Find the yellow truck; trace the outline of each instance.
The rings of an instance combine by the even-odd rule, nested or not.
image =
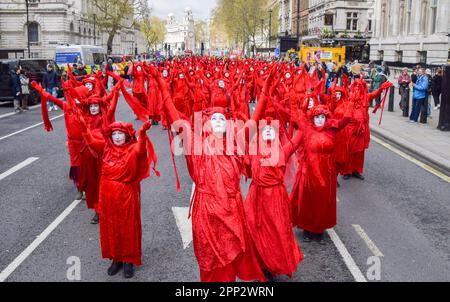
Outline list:
[[[345,64],[345,58],[346,48],[345,46],[341,47],[307,47],[302,45],[300,49],[299,56],[303,62],[317,62],[318,59],[321,62],[326,62],[335,61],[339,65]]]

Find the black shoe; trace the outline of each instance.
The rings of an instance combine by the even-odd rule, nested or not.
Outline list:
[[[344,178],[342,179],[347,180],[351,178],[351,175],[349,174],[347,174],[342,177]]]
[[[132,278],[134,275],[134,268],[133,264],[128,263],[124,263],[124,277],[127,279]]]
[[[117,274],[120,270],[122,268],[123,264],[122,262],[114,262],[114,260],[109,268],[108,267],[107,273],[109,276],[113,276]]]
[[[352,176],[361,180],[364,180],[365,179],[363,175],[359,173],[355,172],[352,174]]]
[[[268,282],[274,282],[274,277],[272,273],[267,270],[263,270],[265,276]]]
[[[321,234],[317,234],[317,239],[320,245],[325,245],[327,244],[324,238],[324,234],[322,232]]]
[[[311,236],[312,234],[308,231],[304,230],[303,235],[303,242],[311,242]]]
[[[96,213],[91,220],[91,224],[98,224],[99,222],[99,217],[98,213]]]
[[[75,200],[82,200],[83,198],[83,192],[79,191],[78,192],[76,196]]]

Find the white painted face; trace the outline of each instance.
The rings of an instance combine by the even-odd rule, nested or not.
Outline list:
[[[220,88],[224,88],[225,86],[225,84],[223,80],[221,80],[218,82],[218,85]]]
[[[125,144],[126,140],[126,136],[124,132],[117,130],[112,133],[112,138],[113,142],[116,146],[120,146],[124,144]]]
[[[93,89],[93,84],[89,82],[85,84],[85,87],[90,91],[94,90]]]
[[[100,112],[100,108],[99,104],[91,104],[89,107],[90,110],[90,114],[94,116],[99,114]]]
[[[168,74],[167,70],[164,70],[162,73],[163,77],[167,78],[168,76]]]
[[[261,71],[260,74],[263,75],[264,73],[264,71]]]
[[[314,107],[315,103],[313,98],[309,98],[308,107],[308,109],[312,109]]]
[[[229,73],[225,73],[225,77],[229,78],[227,77],[229,77]]]
[[[207,78],[210,78],[211,75],[208,73],[206,75]]]
[[[139,71],[140,73],[142,69],[139,65],[137,68],[138,73]]]
[[[262,137],[264,141],[274,141],[276,137],[276,133],[275,129],[271,126],[267,125],[262,130]]]
[[[338,102],[341,98],[342,97],[342,93],[339,91],[337,92],[336,93],[336,99]]]
[[[211,121],[212,131],[216,134],[222,134],[226,132],[226,120],[225,116],[221,113],[214,113],[211,117]]]
[[[314,125],[319,128],[324,126],[326,120],[326,116],[323,114],[321,114],[314,117]]]
[[[180,79],[184,79],[184,74],[180,74],[179,77]]]
[[[291,78],[291,74],[290,73],[286,73],[286,76],[285,74],[286,79],[290,79]]]

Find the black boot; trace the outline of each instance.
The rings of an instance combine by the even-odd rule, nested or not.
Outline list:
[[[83,198],[83,192],[79,191],[78,190],[75,200],[82,200]]]
[[[265,269],[266,270],[263,270],[265,276],[268,282],[274,282],[274,278],[273,274],[269,271]]]
[[[129,263],[124,263],[124,277],[127,279],[132,278],[134,275],[134,268],[133,264]]]
[[[122,268],[123,264],[122,262],[114,262],[114,260],[109,268],[108,267],[107,273],[109,276],[113,276],[117,274],[120,270]]]
[[[91,224],[98,224],[99,222],[99,217],[98,213],[96,213],[91,220]]]
[[[317,234],[317,239],[320,245],[325,245],[327,244],[324,238],[324,233],[320,233],[322,234]]]
[[[311,240],[312,234],[308,231],[304,230],[303,235],[303,242],[311,242]]]
[[[343,176],[343,179],[346,180],[350,179],[351,175],[352,174],[347,174]]]
[[[353,172],[352,176],[361,180],[364,180],[365,179],[363,175],[357,172]]]

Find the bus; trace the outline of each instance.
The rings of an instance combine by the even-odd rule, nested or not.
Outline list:
[[[102,63],[106,62],[107,54],[105,49],[101,47],[97,46],[87,45],[61,45],[57,46],[55,54],[55,61],[58,66],[67,70],[67,65],[79,64],[82,63],[85,67],[88,74],[90,73],[93,66],[95,66],[100,70]]]

